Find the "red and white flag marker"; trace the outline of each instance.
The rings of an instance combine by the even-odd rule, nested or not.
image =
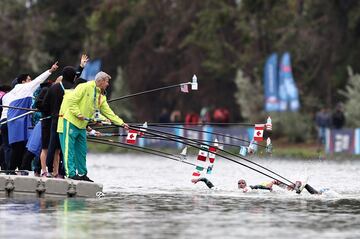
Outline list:
[[[127,135],[126,142],[129,144],[134,144],[136,143],[136,139],[138,132],[135,130],[130,129]]]
[[[264,124],[255,124],[254,135],[254,140],[258,142],[264,141],[263,140],[263,134],[264,128]]]

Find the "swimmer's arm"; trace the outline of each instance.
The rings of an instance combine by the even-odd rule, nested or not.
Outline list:
[[[250,186],[251,189],[258,189],[267,190],[271,191],[272,189],[273,188],[261,185],[253,185],[255,186]]]
[[[310,194],[321,194],[321,193],[312,187],[308,184],[307,185],[306,183],[305,188]]]
[[[214,187],[214,185],[210,182],[212,181],[210,181],[206,178],[201,178],[197,179],[193,179],[192,182],[195,183],[199,182],[200,181],[204,182],[210,189]]]

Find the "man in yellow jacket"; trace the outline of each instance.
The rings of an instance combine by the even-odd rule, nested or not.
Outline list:
[[[115,125],[121,126],[128,130],[128,125],[112,111],[107,102],[106,96],[102,94],[109,85],[110,75],[104,72],[99,72],[95,77],[95,81],[91,81],[78,85],[71,94],[67,101],[67,109],[64,109],[64,113],[63,117],[64,121],[63,135],[64,137],[63,152],[66,176],[71,179],[89,181],[93,182],[87,177],[86,158],[87,147],[86,138],[86,127],[90,119],[95,121],[99,119],[100,115],[104,116],[110,120]]]

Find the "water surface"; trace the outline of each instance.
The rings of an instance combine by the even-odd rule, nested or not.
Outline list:
[[[90,199],[50,199],[16,198],[12,199],[0,198],[0,238],[102,238],[106,237],[121,238],[298,238],[360,238],[360,180],[359,176],[360,162],[351,160],[333,161],[279,159],[253,160],[291,180],[303,180],[309,176],[308,183],[317,189],[330,188],[323,196],[311,195],[304,191],[301,195],[275,188],[274,192],[259,192],[243,193],[237,190],[237,180],[244,177],[250,185],[270,180],[268,178],[234,163],[222,159],[216,160],[212,176],[207,177],[217,186],[214,190],[210,190],[203,184],[199,183],[195,185],[190,182],[193,167],[166,159],[141,155],[90,154],[88,158],[89,177],[104,184],[105,197]]]

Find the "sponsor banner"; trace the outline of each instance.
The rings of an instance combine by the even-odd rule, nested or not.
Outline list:
[[[355,130],[353,129],[332,129],[327,132],[326,143],[326,152],[329,153],[345,153],[352,154],[354,153],[355,145]]]
[[[276,53],[274,53],[270,56],[269,56],[265,64],[264,75],[264,84],[265,106],[265,112],[278,111],[279,109],[278,86],[278,65],[277,67],[278,62],[278,58]]]
[[[286,101],[281,103],[286,105],[285,107],[283,104],[282,109],[284,110],[288,109],[292,111],[298,111],[300,107],[298,90],[296,86],[292,72],[291,66],[290,55],[288,52],[284,53],[281,59],[279,74],[279,92],[281,101]]]

